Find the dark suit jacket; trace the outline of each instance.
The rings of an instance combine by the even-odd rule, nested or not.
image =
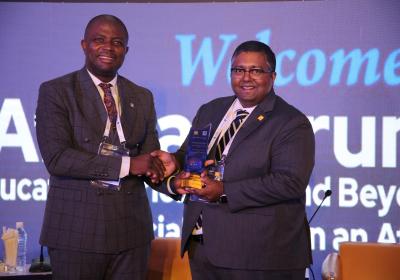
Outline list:
[[[105,108],[96,87],[85,69],[81,70],[44,83],[40,87],[36,118],[37,137],[42,157],[50,176],[50,185],[40,240],[41,244],[51,247],[99,253],[113,253],[147,244],[153,239],[152,217],[145,189],[143,179],[135,176],[128,176],[122,179],[122,188],[120,192],[103,191],[90,185],[90,179],[115,180],[119,177],[121,158],[97,155],[99,144],[102,140],[107,117]],[[121,106],[121,120],[127,144],[132,156],[153,151],[159,148],[158,136],[156,130],[156,116],[151,92],[119,76],[117,82]]]
[[[184,210],[184,219],[182,233],[182,255],[187,248],[187,242],[198,216],[202,211],[204,243],[209,260],[216,266],[229,268],[257,270],[280,269],[303,269],[311,262],[310,239],[309,230],[305,210],[305,192],[314,164],[314,136],[312,128],[306,116],[278,96],[272,91],[253,111],[235,137],[226,159],[224,178],[224,190],[229,202],[224,204],[194,202],[186,200]],[[202,106],[197,113],[192,126],[201,128],[210,123],[215,131],[235,97],[225,97],[216,99]],[[185,152],[186,141],[177,154],[180,159]]]

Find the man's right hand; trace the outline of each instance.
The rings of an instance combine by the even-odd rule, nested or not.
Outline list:
[[[186,188],[182,186],[182,179],[186,179],[190,177],[190,172],[189,172],[182,171],[177,174],[172,182],[173,185],[176,193],[181,195],[189,193]]]
[[[165,177],[168,177],[179,170],[179,164],[174,155],[170,153],[160,150],[156,150],[152,152],[151,151],[151,156],[156,157],[161,161],[164,167],[165,171]]]
[[[140,176],[144,175],[150,178],[152,183],[158,183],[164,179],[164,175],[165,171],[163,164],[157,157],[154,157],[149,154],[143,154],[138,156],[130,158],[130,168],[129,172],[134,175]]]

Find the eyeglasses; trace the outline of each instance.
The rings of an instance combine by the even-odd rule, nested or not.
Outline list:
[[[245,73],[249,72],[250,77],[255,78],[259,78],[264,74],[271,73],[275,72],[274,71],[270,69],[266,70],[264,70],[260,68],[256,68],[246,69],[237,67],[233,67],[232,69],[231,67],[231,72],[232,76],[239,78],[243,77]]]

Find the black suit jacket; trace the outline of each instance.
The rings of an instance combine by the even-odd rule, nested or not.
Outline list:
[[[37,138],[42,157],[50,176],[50,185],[40,239],[40,243],[50,247],[101,253],[113,253],[149,243],[153,238],[152,217],[145,189],[143,179],[135,176],[128,176],[122,179],[122,188],[120,192],[104,191],[90,185],[90,180],[118,180],[122,159],[97,154],[99,144],[102,140],[107,118],[106,110],[96,87],[85,69],[81,70],[44,83],[40,86],[36,117]],[[158,136],[156,130],[156,116],[151,92],[129,81],[122,76],[118,76],[117,83],[121,106],[121,120],[125,137],[132,156],[150,152],[159,148]]]
[[[309,226],[306,219],[305,206],[305,192],[314,164],[314,136],[312,128],[306,116],[271,91],[253,111],[237,134],[231,146],[225,162],[224,191],[228,199],[227,204],[205,203],[186,200],[184,208],[184,219],[182,233],[182,255],[187,248],[187,242],[198,216],[202,211],[204,244],[210,262],[217,266],[228,268],[260,270],[275,269],[303,269],[311,262]],[[194,118],[193,127],[203,127],[209,123],[216,129],[235,97],[217,98],[201,107]],[[177,153],[178,158],[182,158],[186,148],[186,141]]]

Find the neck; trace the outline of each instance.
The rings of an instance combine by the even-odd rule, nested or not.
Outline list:
[[[117,74],[116,72],[110,73],[100,73],[91,69],[87,68],[88,71],[94,76],[101,81],[105,83],[109,83],[110,81],[114,79],[114,78]]]

